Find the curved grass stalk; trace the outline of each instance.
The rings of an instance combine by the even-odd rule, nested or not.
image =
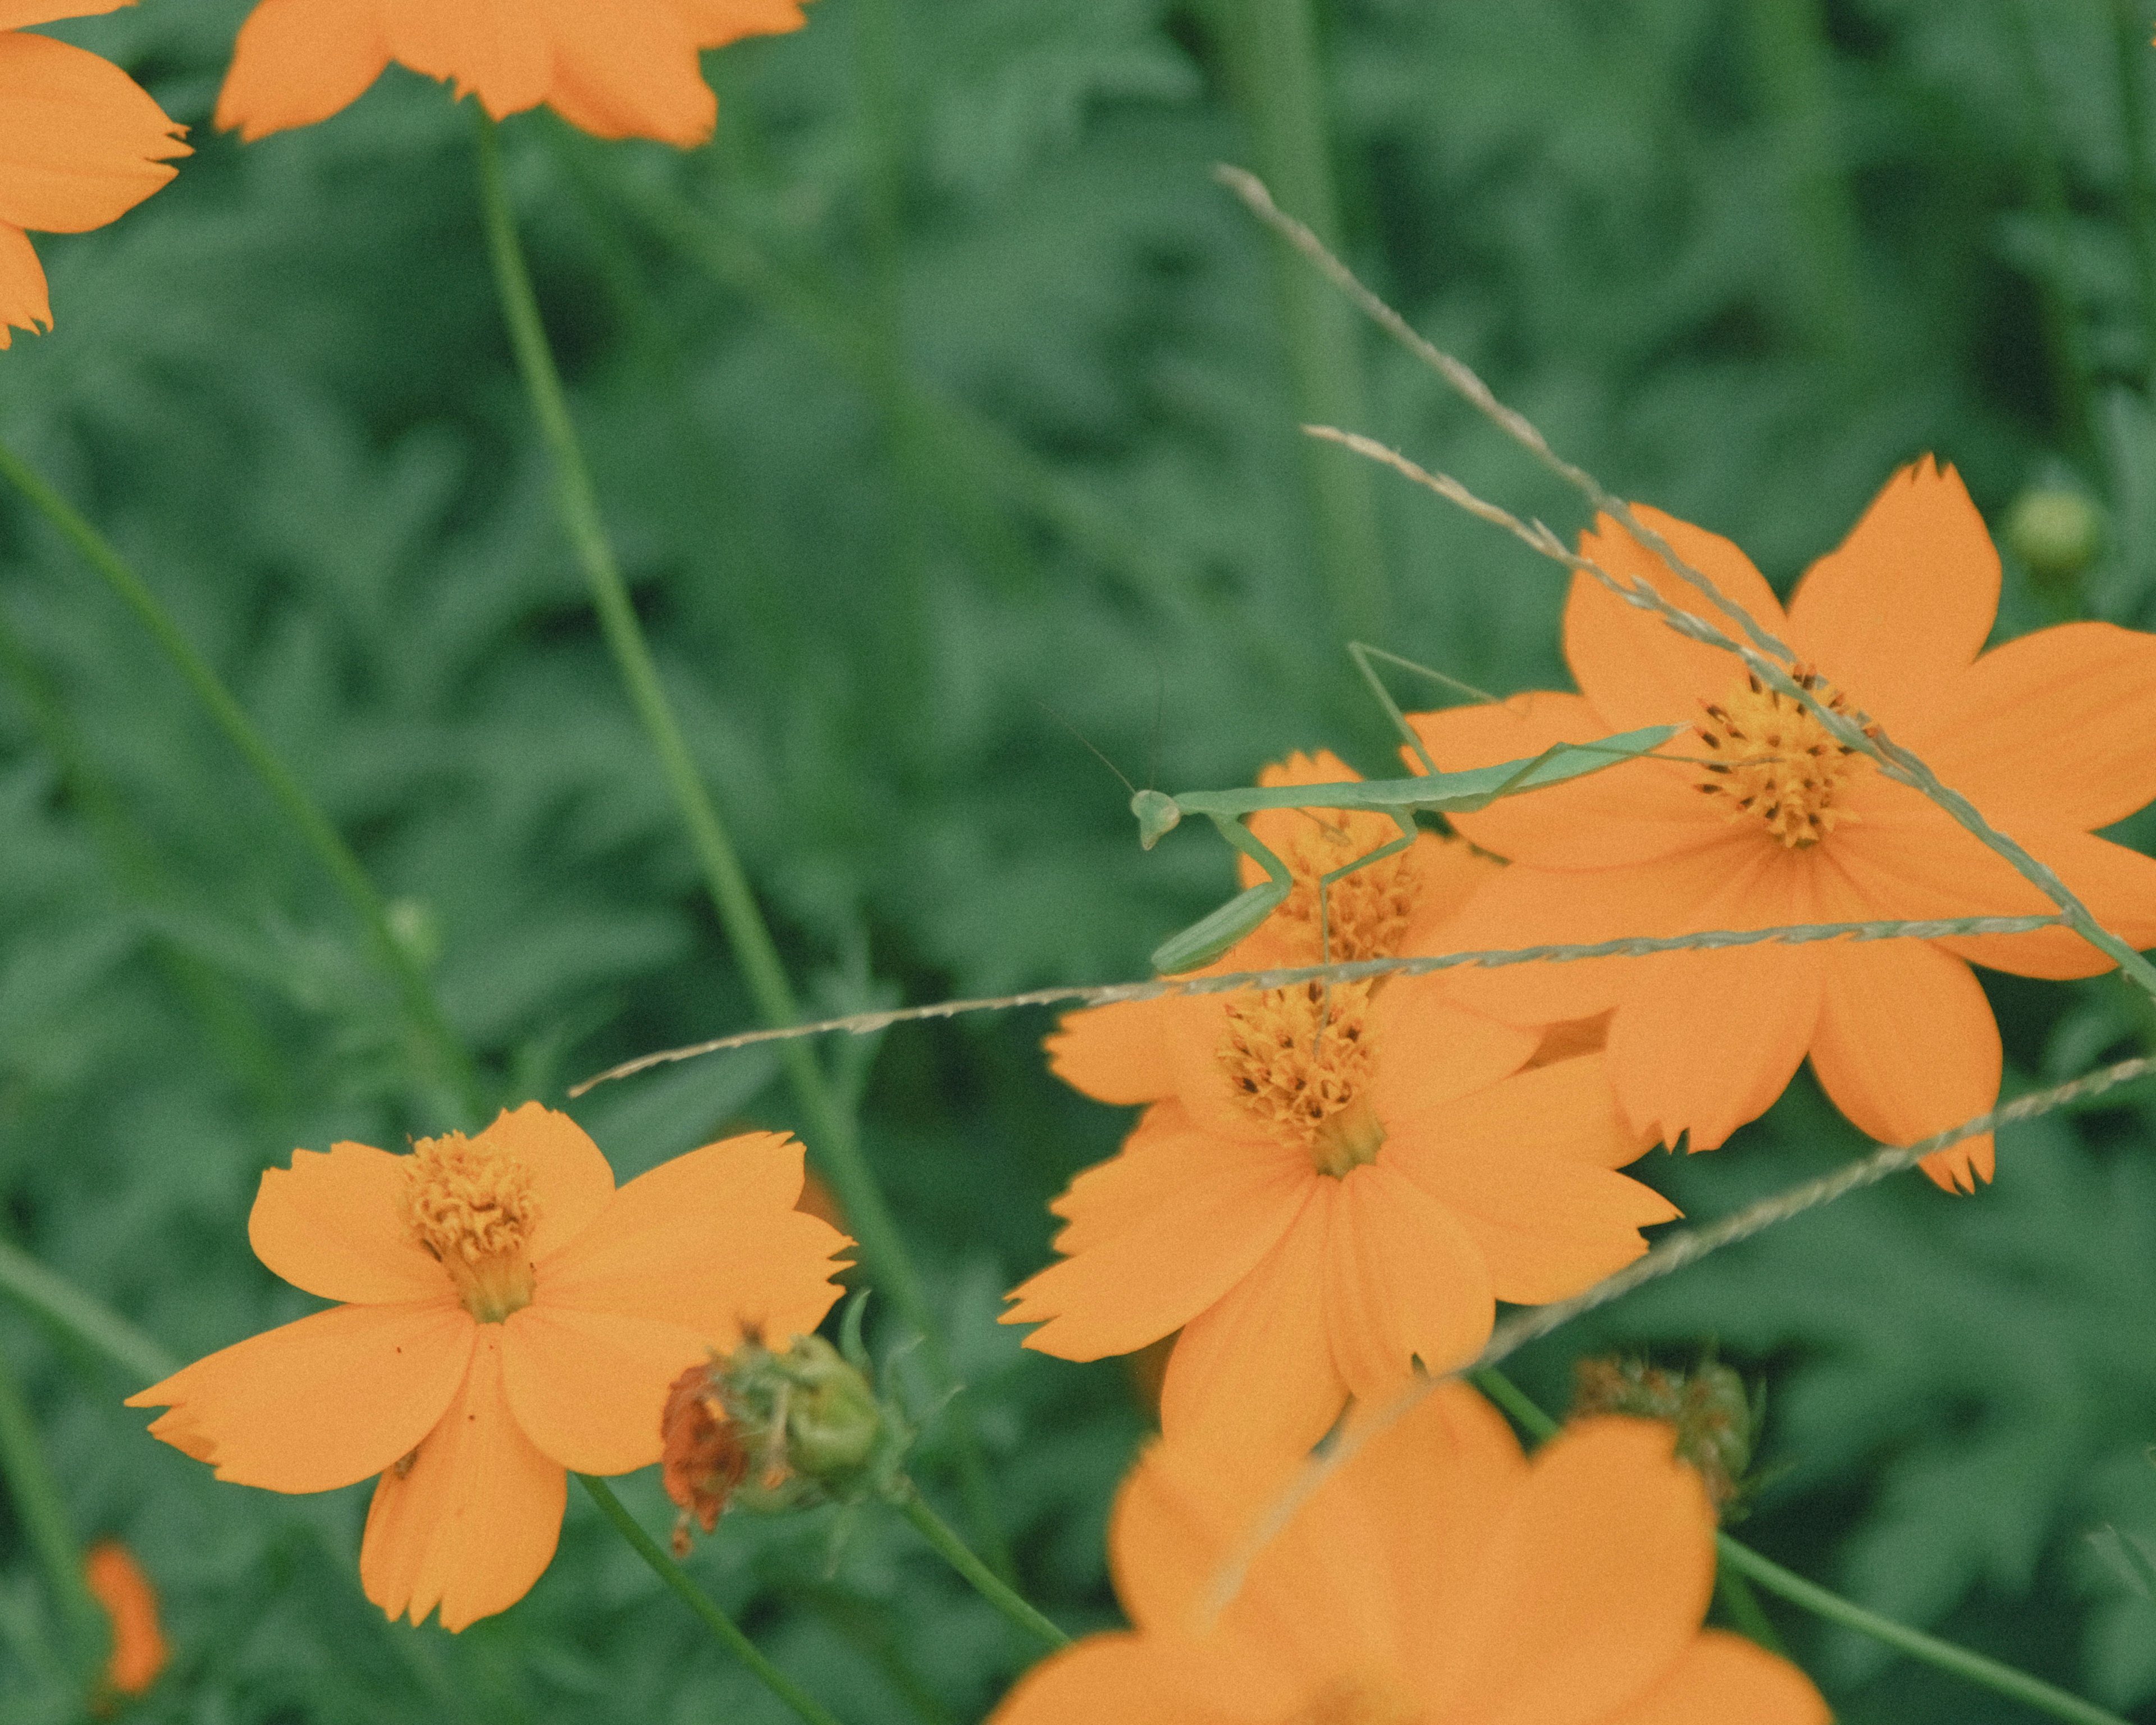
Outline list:
[[[1558,456],[1530,421],[1502,403],[1472,370],[1420,336],[1334,256],[1310,229],[1278,209],[1262,181],[1239,169],[1220,166],[1215,175],[1378,323],[1512,439],[1580,493],[1591,507],[1610,518],[1738,628],[1743,641],[1670,602],[1645,583],[1628,583],[1568,549],[1544,524],[1523,522],[1445,476],[1431,475],[1373,440],[1328,426],[1306,426],[1306,431],[1394,467],[1487,521],[1504,526],[1543,556],[1597,580],[1629,604],[1650,611],[1681,635],[1734,655],[1759,680],[1810,711],[1838,742],[1871,759],[1886,776],[1920,792],[2056,904],[2073,932],[2107,956],[2143,990],[2156,999],[2156,966],[2100,924],[2051,869],[1987,820],[1969,799],[1944,785],[1922,759],[1892,740],[1878,724],[1863,725],[1827,707],[1790,672],[1798,656],[1638,517],[1627,501],[1607,492],[1590,474]]]
[[[741,863],[673,713],[603,521],[596,493],[539,311],[503,177],[496,125],[475,104],[480,189],[488,247],[502,310],[526,390],[555,468],[557,502],[619,675],[655,754],[714,905],[762,1017],[774,1028],[799,1020],[798,1004]],[[955,1384],[954,1368],[920,1275],[860,1144],[855,1124],[805,1044],[788,1042],[781,1056],[813,1149],[833,1183],[875,1278],[906,1322],[922,1337],[922,1355],[940,1384]],[[962,1485],[976,1538],[1007,1567],[976,1434],[966,1404],[959,1399],[950,1408]]]
[[[952,1017],[973,1012],[1062,1004],[1096,1006],[1183,995],[1282,988],[1311,982],[1338,983],[1395,974],[1418,975],[1462,966],[1487,968],[1741,947],[1771,942],[1799,943],[1830,940],[1933,939],[2030,932],[2061,923],[2056,915],[1774,926],[1754,930],[1704,931],[1684,936],[1630,937],[1600,942],[1399,957],[1250,972],[1178,976],[1122,983],[1045,988],[1001,996],[958,999],[915,1007],[887,1009],[733,1034],[638,1057],[580,1082],[569,1090],[574,1098],[598,1086],[665,1064],[762,1043],[832,1033],[875,1034],[897,1024]]]
[[[1730,1571],[1830,1621],[1868,1636],[1922,1661],[2077,1725],[2129,1725],[2124,1719],[2019,1670],[1913,1629],[1857,1605],[1790,1571],[1724,1533],[1717,1534],[1717,1553],[1726,1579]],[[1554,1435],[1561,1426],[1507,1377],[1491,1367],[1473,1370],[1474,1383],[1539,1442]]]
[[[4,479],[66,540],[136,617],[331,877],[362,924],[375,959],[393,983],[432,1068],[429,1076],[445,1086],[474,1121],[483,1117],[486,1099],[468,1055],[446,1021],[424,970],[391,928],[384,901],[357,858],[291,770],[273,750],[207,660],[197,651],[149,588],[95,527],[7,447],[0,444],[0,479]]]
[[[749,1638],[644,1530],[600,1477],[580,1473],[575,1476],[605,1517],[661,1579],[751,1671],[806,1725],[839,1725],[837,1719],[765,1656]]]

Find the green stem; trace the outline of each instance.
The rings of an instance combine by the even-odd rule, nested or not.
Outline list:
[[[902,1481],[894,1502],[911,1526],[985,1599],[1014,1624],[1055,1649],[1069,1645],[1072,1638],[999,1578],[930,1509],[910,1480]]]
[[[473,1119],[483,1117],[485,1099],[469,1058],[446,1023],[424,973],[390,927],[385,905],[357,857],[293,773],[274,752],[205,659],[192,645],[151,591],[87,521],[4,445],[0,445],[0,476],[12,485],[83,557],[137,618],[332,879],[363,927],[377,962],[393,983],[429,1064],[429,1077],[445,1086]]]
[[[556,469],[557,503],[618,670],[655,753],[721,921],[764,1022],[778,1028],[800,1021],[799,1008],[751,887],[671,710],[603,525],[596,494],[542,321],[503,178],[496,126],[475,103],[480,183],[488,245],[504,316],[527,394]],[[942,1385],[955,1384],[955,1373],[926,1290],[859,1142],[855,1121],[838,1105],[808,1044],[796,1040],[782,1045],[781,1059],[818,1160],[829,1174],[873,1277],[906,1322],[921,1334],[923,1357]],[[977,1538],[999,1553],[1003,1546],[990,1510],[985,1468],[964,1403],[951,1408],[962,1478]]]
[[[2047,233],[2051,255],[2049,270],[2038,272],[2038,285],[2043,298],[2045,328],[2055,372],[2059,378],[2065,443],[2082,451],[2095,448],[2097,439],[2092,401],[2092,367],[2075,295],[2071,214],[2057,132],[2027,0],[2001,0],[2009,13],[2008,26],[2027,103],[2027,160],[2031,184]]]
[[[1230,86],[1250,132],[1260,172],[1287,208],[1337,251],[1340,223],[1326,117],[1325,90],[1310,0],[1215,0],[1214,20]],[[1306,440],[1302,455],[1312,498],[1332,634],[1342,639],[1384,639],[1389,606],[1384,549],[1374,480],[1368,465]],[[1369,424],[1363,362],[1353,311],[1292,259],[1275,251],[1272,259],[1297,418],[1303,422],[1359,428]]]
[[[767,1659],[754,1644],[631,1516],[601,1477],[578,1473],[578,1479],[604,1516],[660,1578],[771,1691],[807,1725],[839,1725],[835,1718]]]
[[[2156,396],[2156,177],[2149,158],[2148,114],[2143,92],[2144,62],[2150,51],[2148,33],[2134,0],[2112,0],[2122,136],[2128,167],[2128,232],[2133,254],[2144,323],[2144,371],[2152,396]]]
[[[28,1407],[4,1357],[0,1357],[0,1476],[4,1476],[21,1524],[47,1580],[73,1652],[73,1664],[86,1676],[102,1659],[107,1633],[102,1613],[84,1581],[81,1554],[69,1527],[58,1483],[47,1461]]]
[[[87,1348],[110,1362],[141,1386],[157,1383],[178,1371],[182,1363],[131,1323],[9,1243],[0,1241],[0,1289]]]
[[[1850,354],[1861,326],[1857,275],[1857,225],[1835,146],[1844,129],[1836,125],[1828,77],[1830,58],[1821,0],[1751,0],[1748,8],[1753,73],[1767,116],[1779,134],[1779,152],[1799,249],[1794,270],[1802,316],[1815,350],[1840,357]]]
[[[1873,1638],[1907,1655],[2078,1725],[2130,1725],[2130,1722],[2010,1666],[1902,1625],[1844,1599],[1722,1533],[1716,1538],[1720,1564],[1733,1573],[1823,1618]],[[1501,1371],[1489,1367],[1471,1373],[1475,1384],[1540,1441],[1554,1435],[1560,1426]]]
[[[1790,1658],[1789,1649],[1765,1612],[1748,1579],[1734,1568],[1726,1563],[1719,1565],[1715,1588],[1732,1624],[1741,1634],[1767,1651],[1785,1659]]]
[[[2076,1725],[2131,1725],[2123,1717],[2021,1671],[1868,1610],[1823,1589],[1722,1534],[1717,1543],[1722,1562],[1764,1589],[1830,1621],[1863,1634],[1914,1658]]]

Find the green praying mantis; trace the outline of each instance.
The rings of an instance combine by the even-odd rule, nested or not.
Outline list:
[[[1250,814],[1279,809],[1334,809],[1380,813],[1399,826],[1400,836],[1319,877],[1320,927],[1327,927],[1326,895],[1333,881],[1404,850],[1419,836],[1416,814],[1471,814],[1504,797],[1544,788],[1650,754],[1691,726],[1671,724],[1645,727],[1585,743],[1554,745],[1530,757],[1456,773],[1440,773],[1369,663],[1374,656],[1450,684],[1453,680],[1388,653],[1353,642],[1348,649],[1427,773],[1404,778],[1167,794],[1153,788],[1134,791],[1130,807],[1138,822],[1141,846],[1148,850],[1187,815],[1209,818],[1230,846],[1259,864],[1268,877],[1159,945],[1152,956],[1152,965],[1165,976],[1204,967],[1251,932],[1291,895],[1295,883],[1287,865],[1244,824]]]

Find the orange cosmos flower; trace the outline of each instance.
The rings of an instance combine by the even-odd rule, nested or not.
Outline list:
[[[1700,1627],[1715,1579],[1714,1518],[1697,1474],[1672,1458],[1672,1430],[1662,1424],[1605,1416],[1573,1425],[1527,1461],[1502,1419],[1473,1392],[1455,1383],[1442,1386],[1337,1471],[1259,1553],[1239,1592],[1210,1628],[1203,1620],[1213,1584],[1287,1477],[1240,1453],[1194,1455],[1170,1440],[1149,1451],[1124,1484],[1110,1527],[1117,1592],[1135,1628],[1090,1637],[1035,1667],[991,1717],[993,1725],[1279,1725],[1281,1721],[1404,1725],[1827,1725],[1825,1702],[1800,1671],[1744,1640]]]
[[[33,331],[52,327],[46,278],[26,232],[79,233],[109,223],[167,183],[177,172],[167,159],[190,154],[180,127],[125,73],[95,54],[46,37],[24,33],[27,26],[110,11],[128,0],[0,0],[0,350],[11,346],[10,327]]]
[[[366,1594],[391,1615],[421,1622],[439,1603],[443,1626],[455,1630],[520,1599],[552,1559],[564,1505],[567,1471],[617,1475],[661,1459],[660,1420],[670,1383],[687,1367],[755,1333],[784,1338],[814,1329],[834,1299],[832,1253],[847,1242],[827,1224],[793,1209],[803,1175],[801,1146],[777,1133],[745,1133],[674,1159],[617,1190],[605,1158],[568,1117],[528,1102],[477,1134],[422,1140],[403,1157],[352,1142],[295,1154],[292,1169],[265,1172],[249,1221],[250,1242],[266,1266],[308,1292],[347,1302],[222,1350],[129,1399],[129,1405],[169,1408],[149,1429],[231,1481],[287,1492],[327,1491],[378,1474],[361,1551]]]
[[[1414,721],[1441,769],[1465,768],[1659,721],[1696,721],[1690,754],[1716,756],[1714,769],[1645,761],[1498,803],[1457,824],[1476,842],[1512,860],[1445,936],[1464,947],[1532,945],[1785,924],[2048,912],[2051,902],[1935,805],[1833,742],[1810,715],[1755,687],[1731,655],[1685,639],[1584,576],[1575,578],[1564,618],[1566,654],[1582,694],[1528,693],[1501,704],[1418,716]],[[1926,459],[1890,480],[1840,549],[1811,566],[1785,612],[1750,562],[1730,542],[1648,509],[1640,512],[1686,559],[1802,656],[1804,671],[1840,711],[1871,716],[2061,877],[2102,922],[2138,947],[2156,942],[2156,862],[2090,834],[2156,797],[2156,637],[2093,622],[2052,627],[1980,655],[1996,611],[2000,564],[1958,475]],[[1609,1070],[1628,1121],[1671,1143],[1688,1130],[1693,1150],[1712,1148],[1774,1101],[1805,1055],[1836,1105],[1874,1138],[1907,1142],[1992,1107],[2002,1071],[1998,1029],[1967,960],[2031,977],[2087,977],[2111,963],[2064,928],[1975,939],[1782,945],[1504,968],[1462,978],[1461,998],[1522,1024],[1613,1011]],[[1612,523],[1584,537],[1583,554],[1705,618],[1711,606]],[[1988,1135],[1927,1158],[1934,1181],[1967,1190],[1993,1171]]]
[[[111,1648],[103,1681],[106,1688],[120,1695],[136,1696],[147,1691],[169,1660],[169,1648],[161,1630],[157,1590],[130,1551],[121,1541],[107,1538],[93,1544],[84,1556],[84,1575],[88,1589],[105,1611],[110,1622]]]
[[[243,25],[214,117],[220,129],[239,128],[246,141],[328,118],[363,94],[391,61],[474,93],[495,120],[546,102],[572,123],[600,137],[647,136],[685,147],[703,142],[716,124],[716,98],[701,77],[697,53],[747,36],[793,31],[804,23],[798,0],[262,0]]]
[[[1052,1207],[1067,1222],[1055,1245],[1066,1257],[1017,1288],[1004,1322],[1041,1323],[1025,1344],[1073,1360],[1132,1352],[1181,1327],[1162,1387],[1161,1417],[1171,1438],[1203,1428],[1251,1443],[1306,1448],[1331,1427],[1348,1397],[1383,1397],[1421,1364],[1441,1371],[1469,1359],[1489,1336],[1496,1300],[1542,1302],[1573,1294],[1644,1250],[1638,1228],[1676,1214],[1666,1201],[1614,1171],[1647,1147],[1618,1117],[1598,1050],[1538,1063],[1539,1035],[1458,1005],[1443,976],[1123,1004],[1070,1014],[1048,1045],[1057,1073],[1098,1100],[1151,1105],[1117,1157],[1080,1175]],[[1424,834],[1408,851],[1335,882],[1328,903],[1332,957],[1342,961],[1412,952],[1498,869],[1460,842]],[[1328,810],[1268,812],[1251,823],[1296,877],[1291,899],[1214,968],[1220,972],[1320,962],[1315,879],[1398,832],[1379,815]],[[1265,784],[1339,783],[1353,773],[1323,754],[1265,773]]]

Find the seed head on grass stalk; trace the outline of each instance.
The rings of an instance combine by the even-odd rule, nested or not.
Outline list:
[[[716,97],[701,76],[697,52],[749,36],[793,31],[804,23],[798,0],[262,0],[243,25],[214,117],[220,129],[239,129],[246,141],[328,118],[362,95],[392,61],[475,95],[495,120],[544,103],[583,131],[604,138],[643,136],[687,148],[708,139],[716,123]]]
[[[80,233],[110,223],[174,177],[169,159],[190,154],[180,127],[125,72],[85,49],[28,32],[25,27],[113,10],[128,0],[0,0],[0,350],[11,345],[11,327],[34,331],[53,326],[45,276],[26,232]]]
[[[802,1147],[777,1133],[747,1133],[676,1158],[618,1189],[603,1155],[568,1117],[528,1102],[475,1135],[421,1140],[409,1156],[346,1142],[266,1173],[249,1221],[249,1240],[264,1264],[305,1291],[345,1303],[222,1350],[128,1399],[131,1406],[165,1406],[151,1432],[217,1470],[218,1478],[287,1492],[326,1491],[378,1476],[360,1554],[366,1594],[391,1615],[422,1622],[435,1608],[452,1631],[515,1603],[551,1561],[564,1506],[567,1473],[619,1475],[660,1461],[668,1386],[687,1368],[755,1334],[782,1339],[813,1331],[839,1294],[831,1279],[844,1236],[795,1208],[802,1179]]]
[[[1442,975],[1162,999],[1072,1014],[1048,1045],[1060,1076],[1101,1101],[1151,1105],[1118,1157],[1080,1175],[1053,1208],[1068,1224],[1056,1242],[1065,1257],[1015,1290],[1004,1322],[1041,1323],[1026,1345],[1078,1360],[1133,1351],[1181,1327],[1163,1383],[1162,1420],[1171,1438],[1304,1451],[1335,1422],[1348,1399],[1387,1400],[1422,1367],[1449,1370],[1484,1345],[1498,1300],[1538,1303],[1573,1294],[1645,1250],[1639,1229],[1676,1214],[1657,1194],[1615,1172],[1647,1147],[1618,1119],[1597,1045],[1546,1049],[1542,1035],[1457,1005]],[[1332,883],[1325,931],[1336,958],[1381,958],[1439,938],[1446,922],[1497,866],[1457,840],[1427,834],[1403,853]],[[1286,901],[1219,963],[1229,971],[1317,963],[1324,957],[1314,881],[1394,835],[1392,823],[1366,812],[1320,809],[1261,814],[1253,829],[1286,860],[1299,885]],[[1322,755],[1266,773],[1267,784],[1339,783],[1353,776],[1338,760]]]
[[[1118,1593],[1135,1628],[1088,1638],[1023,1678],[991,1725],[1276,1725],[1283,1720],[1399,1725],[1437,1719],[1463,1725],[1825,1725],[1825,1703],[1798,1669],[1739,1637],[1701,1627],[1716,1575],[1715,1518],[1698,1475],[1673,1457],[1671,1426],[1608,1415],[1585,1420],[1526,1459],[1506,1424],[1474,1390],[1455,1382],[1436,1390],[1325,1484],[1255,1562],[1239,1596],[1215,1617],[1206,1594],[1215,1568],[1281,1487],[1281,1468],[1249,1453],[1204,1454],[1163,1442],[1142,1460],[1121,1491],[1109,1532]]]
[[[1565,610],[1565,649],[1580,695],[1542,691],[1411,719],[1441,769],[1469,767],[1620,726],[1691,719],[1707,767],[1642,761],[1459,819],[1469,838],[1512,860],[1450,932],[1460,944],[1574,942],[1727,926],[2039,912],[2044,895],[1933,802],[1884,773],[1728,655],[1681,636],[1579,573]],[[1798,680],[1831,711],[1887,727],[2064,881],[2100,922],[2137,947],[2156,943],[2156,861],[2091,834],[2156,798],[2156,637],[2100,623],[2061,624],[1982,653],[1997,609],[2000,564],[1955,472],[1924,460],[1892,478],[1840,547],[1808,571],[1786,612],[1749,561],[1728,541],[1643,506],[1635,512],[1765,629],[1796,649]],[[1969,961],[2026,976],[2075,978],[2112,968],[2107,956],[2061,927],[1937,942],[1784,945],[1487,972],[1462,981],[1461,999],[1525,1024],[1610,1012],[1609,1071],[1629,1122],[1667,1142],[1709,1150],[1773,1103],[1806,1054],[1833,1101],[1881,1142],[1917,1139],[1992,1106],[2001,1076],[1999,1034]],[[1660,559],[1606,517],[1580,541],[1582,557],[1696,615],[1707,608]],[[1994,1168],[1988,1134],[1926,1160],[1925,1171],[1943,1187],[1969,1190]]]

